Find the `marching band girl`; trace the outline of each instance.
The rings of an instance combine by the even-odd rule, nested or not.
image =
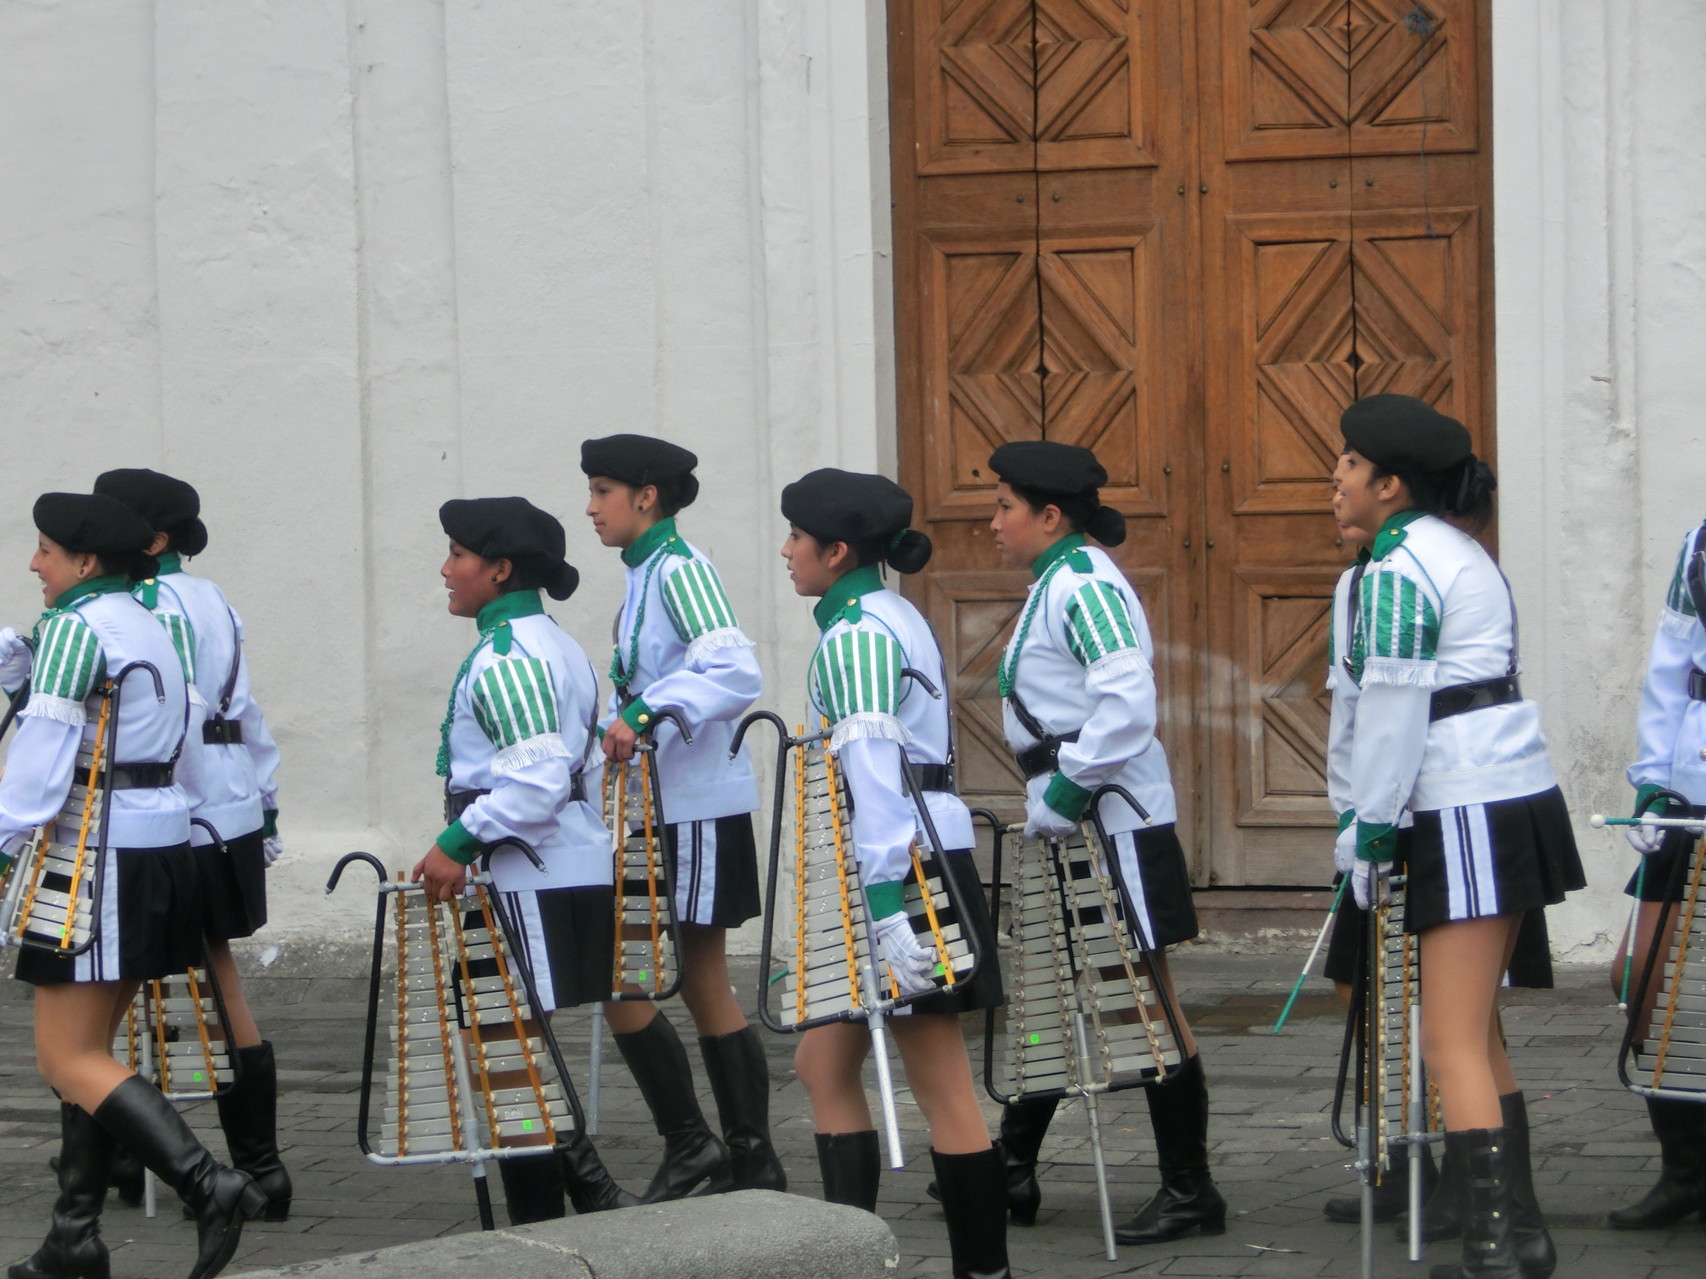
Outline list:
[[[1367,908],[1377,867],[1393,861],[1403,814],[1414,818],[1407,853],[1406,930],[1419,935],[1428,989],[1452,995],[1422,1001],[1422,1053],[1445,1110],[1447,1177],[1460,1187],[1461,1262],[1434,1268],[1435,1279],[1539,1279],[1553,1271],[1555,1254],[1534,1196],[1528,1157],[1527,1115],[1499,1033],[1495,999],[1525,913],[1557,902],[1584,882],[1564,800],[1556,785],[1535,706],[1518,691],[1515,606],[1501,572],[1479,544],[1441,515],[1478,528],[1490,515],[1495,481],[1461,424],[1410,396],[1376,395],[1349,406],[1341,420],[1346,446],[1334,474],[1334,515],[1346,538],[1369,548],[1349,585],[1351,651],[1345,675],[1358,685],[1349,737],[1357,903]]]
[[[559,521],[520,497],[449,500],[438,512],[450,549],[442,568],[451,614],[476,620],[480,636],[455,676],[441,733],[437,770],[445,779],[446,827],[412,873],[433,900],[452,901],[463,892],[468,865],[487,851],[494,888],[500,894],[539,997],[538,1015],[606,997],[614,939],[612,868],[608,837],[594,801],[603,768],[596,744],[597,679],[584,652],[544,611],[540,593],[567,600],[578,584],[578,572],[564,560],[565,536]],[[557,1158],[510,1158],[497,1161],[512,1224],[562,1217],[564,1191],[579,1214],[636,1204],[610,1179],[590,1139],[578,1128],[558,1141]],[[523,840],[546,862],[543,876],[517,847],[494,847],[506,840]]]
[[[1155,956],[1155,978],[1172,989],[1163,949],[1196,936],[1197,925],[1185,857],[1175,830],[1175,802],[1165,751],[1156,736],[1157,694],[1151,663],[1153,648],[1141,602],[1112,559],[1086,535],[1107,546],[1124,541],[1124,517],[1098,501],[1107,474],[1088,449],[1045,440],[1003,444],[988,461],[998,480],[992,530],[1003,563],[1029,568],[1035,579],[998,671],[1006,738],[1027,780],[1027,836],[1059,837],[1077,832],[1092,793],[1101,785],[1118,782],[1149,812],[1148,824],[1118,797],[1104,805],[1103,818],[1118,856],[1128,920]],[[1144,1088],[1157,1149],[1162,1186],[1116,1237],[1123,1244],[1149,1244],[1173,1239],[1196,1227],[1209,1234],[1223,1231],[1226,1205],[1208,1170],[1208,1091],[1193,1036],[1181,1015],[1178,1027],[1184,1059],[1165,1085]],[[1031,1224],[1041,1197],[1035,1173],[1038,1152],[1057,1103],[1021,1100],[1004,1108],[1000,1141],[1006,1157],[1008,1201],[1016,1222]]]
[[[223,841],[223,851],[202,826],[190,828],[199,873],[204,935],[238,1062],[237,1083],[215,1102],[233,1166],[249,1174],[267,1195],[265,1221],[287,1220],[293,1191],[276,1142],[277,1069],[272,1044],[260,1037],[229,945],[233,939],[252,936],[266,921],[266,870],[283,850],[277,831],[277,748],[250,688],[242,623],[215,583],[183,571],[182,559],[202,553],[208,541],[197,492],[188,482],[145,469],[120,469],[99,475],[94,491],[124,503],[156,531],[148,550],[159,560],[157,572],[136,585],[132,592],[166,628],[185,672],[195,705],[179,778],[190,799],[191,815],[209,822]],[[140,1176],[131,1201],[140,1202]]]
[[[943,658],[928,625],[913,606],[883,585],[882,565],[907,573],[918,572],[930,558],[929,538],[909,529],[913,498],[885,477],[822,468],[785,487],[780,506],[791,527],[782,551],[797,594],[818,600],[813,613],[821,634],[807,675],[814,720],[821,714],[831,725],[829,748],[839,762],[852,801],[854,851],[882,961],[904,995],[930,989],[937,957],[913,936],[902,895],[921,821],[902,782],[903,756],[920,768],[931,817],[945,848],[943,873],[954,875],[971,917],[963,922],[983,957],[975,977],[949,993],[930,994],[890,1021],[909,1083],[930,1127],[933,1163],[947,1221],[954,1276],[1007,1277],[1003,1164],[982,1117],[957,1014],[998,1005],[1002,998],[993,931],[972,857],[973,837],[969,812],[952,787],[949,710],[900,673],[909,666],[946,690]],[[849,1020],[807,1030],[796,1053],[796,1069],[810,1096],[825,1199],[875,1210],[880,1168],[879,1145],[860,1076],[871,1042],[866,1026]]]
[[[1686,536],[1652,642],[1637,720],[1637,759],[1628,769],[1628,781],[1637,788],[1634,816],[1706,816],[1706,626],[1706,524]],[[1662,1169],[1658,1183],[1636,1204],[1609,1213],[1609,1225],[1621,1229],[1653,1229],[1671,1226],[1698,1212],[1706,1218],[1706,1104],[1662,1098],[1646,1099],[1650,1123],[1661,1149]],[[1641,974],[1656,943],[1655,932],[1664,903],[1682,900],[1688,854],[1698,836],[1682,829],[1661,829],[1629,827],[1627,839],[1646,860],[1625,891],[1640,898],[1635,938],[1626,938],[1613,968],[1613,984],[1621,993],[1626,961]],[[1640,1007],[1629,1010],[1643,1029],[1649,1024],[1659,982],[1653,981]],[[1687,799],[1689,808],[1676,811],[1658,792],[1671,791]]]
[[[140,981],[182,972],[202,959],[200,930],[180,926],[201,912],[186,793],[173,779],[191,709],[184,675],[170,642],[154,618],[128,594],[133,581],[154,575],[153,528],[108,496],[49,493],[34,504],[39,543],[31,562],[48,604],[29,647],[13,632],[0,635],[9,694],[28,676],[30,688],[0,786],[0,865],[19,855],[34,828],[57,820],[78,777],[78,750],[94,748],[104,687],[132,663],[148,663],[159,676],[160,696],[147,671],[132,671],[118,691],[116,749],[107,773],[108,844],[104,870],[96,875],[98,932],[94,946],[72,959],[26,947],[18,957],[16,976],[35,986],[36,1059],[43,1078],[59,1094],[62,1141],[57,1170],[59,1192],[48,1237],[32,1257],[9,1268],[10,1279],[106,1279],[109,1258],[98,1228],[116,1142],[133,1152],[183,1198],[198,1222],[198,1254],[190,1279],[204,1279],[221,1271],[236,1249],[243,1221],[261,1212],[267,1199],[247,1174],[220,1166],[157,1089],[113,1058],[110,1049],[117,1026]]]
[[[696,455],[656,437],[627,434],[583,442],[580,462],[590,488],[587,513],[602,544],[619,549],[626,569],[626,594],[615,624],[615,650],[610,672],[615,688],[602,743],[606,758],[626,762],[659,713],[673,711],[686,721],[693,742],[672,731],[655,736],[669,872],[682,948],[680,993],[694,1021],[723,1131],[722,1143],[710,1132],[698,1104],[686,1053],[669,1019],[650,1001],[609,1002],[605,1015],[666,1143],[665,1158],[643,1198],[648,1202],[681,1197],[705,1180],[709,1190],[786,1189],[786,1176],[769,1137],[769,1075],[762,1041],[731,992],[725,933],[761,912],[752,819],[759,795],[748,754],[729,757],[734,722],[762,691],[762,675],[713,565],[676,529],[675,516],[697,496]]]

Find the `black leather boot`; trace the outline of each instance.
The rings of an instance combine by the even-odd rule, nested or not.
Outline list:
[[[641,1202],[639,1198],[624,1190],[611,1178],[590,1138],[584,1133],[577,1130],[565,1136],[559,1136],[558,1151],[562,1167],[563,1182],[568,1201],[579,1215],[636,1206]]]
[[[881,1164],[878,1136],[874,1128],[845,1134],[815,1134],[815,1138],[825,1202],[854,1206],[875,1213]]]
[[[550,1147],[541,1147],[539,1155],[520,1156],[496,1161],[504,1192],[509,1222],[513,1227],[566,1216],[564,1200],[564,1175],[561,1161]]]
[[[120,1202],[129,1207],[141,1207],[145,1192],[143,1164],[134,1154],[119,1147],[114,1148],[108,1184],[115,1191]],[[49,1161],[50,1168],[57,1173],[60,1165],[60,1157],[57,1153]]]
[[[235,1049],[239,1062],[238,1083],[215,1100],[233,1167],[250,1175],[269,1200],[260,1218],[269,1222],[287,1221],[293,1194],[291,1180],[281,1161],[276,1136],[277,1072],[272,1043],[264,1041],[257,1046]]]
[[[730,1157],[727,1173],[714,1178],[707,1192],[752,1189],[786,1191],[787,1177],[772,1143],[769,1127],[770,1080],[763,1042],[756,1029],[749,1026],[740,1031],[718,1037],[701,1037],[699,1043],[708,1079],[717,1104],[724,1142]]]
[[[1659,1180],[1640,1201],[1628,1207],[1610,1212],[1608,1223],[1614,1229],[1635,1230],[1669,1228],[1697,1212],[1706,1220],[1706,1107],[1698,1103],[1660,1098],[1647,1098],[1649,1121],[1660,1146],[1662,1165]]]
[[[46,1239],[31,1257],[8,1268],[8,1279],[109,1279],[109,1254],[100,1237],[99,1221],[106,1194],[114,1148],[111,1136],[78,1107],[61,1102],[62,1147],[56,1163],[59,1190]]]
[[[133,1075],[118,1085],[98,1108],[94,1118],[117,1141],[135,1151],[149,1169],[171,1186],[196,1213],[199,1255],[188,1279],[210,1279],[227,1265],[238,1244],[243,1222],[260,1214],[266,1206],[266,1197],[247,1174],[220,1165],[196,1138],[173,1106],[149,1082]]]
[[[1424,1205],[1420,1237],[1426,1243],[1458,1238],[1462,1233],[1464,1186],[1464,1171],[1454,1156],[1448,1144],[1441,1153],[1439,1177]],[[1408,1242],[1408,1230],[1400,1230],[1399,1240]]]
[[[613,1036],[652,1114],[657,1131],[665,1140],[665,1157],[641,1198],[645,1204],[683,1198],[702,1182],[722,1172],[729,1164],[729,1152],[708,1127],[696,1097],[687,1054],[671,1023],[660,1012],[643,1030]]]
[[[1526,1279],[1549,1279],[1557,1265],[1557,1254],[1536,1198],[1532,1178],[1529,1125],[1524,1095],[1520,1091],[1499,1097],[1510,1151],[1510,1165],[1512,1228],[1517,1261]]]
[[[1430,1279],[1523,1279],[1516,1255],[1512,1202],[1511,1153],[1506,1129],[1449,1130],[1446,1135],[1448,1156],[1460,1161],[1463,1172],[1463,1235],[1460,1261],[1432,1267]]]
[[[1145,1088],[1157,1150],[1161,1187],[1128,1224],[1115,1230],[1116,1241],[1127,1244],[1152,1244],[1172,1240],[1197,1227],[1207,1236],[1224,1233],[1226,1204],[1210,1176],[1207,1153],[1208,1095],[1199,1055],[1191,1057],[1166,1083]]]
[[[1402,1144],[1390,1144],[1388,1148],[1388,1167],[1381,1181],[1374,1189],[1374,1222],[1379,1223],[1395,1221],[1409,1212],[1410,1163],[1409,1146]],[[1323,1207],[1324,1216],[1330,1221],[1358,1225],[1361,1221],[1362,1200],[1359,1194],[1330,1198]],[[1422,1164],[1422,1185],[1424,1204],[1438,1181],[1438,1172],[1430,1149],[1424,1148]]]
[[[1006,1181],[1005,1161],[997,1148],[968,1154],[945,1155],[932,1149],[931,1157],[941,1195],[948,1233],[954,1279],[1011,1279],[1006,1243],[1006,1214],[1003,1197]]]
[[[1013,1224],[1025,1227],[1034,1226],[1041,1199],[1040,1187],[1036,1172],[1040,1148],[1058,1105],[1058,1099],[1016,1101],[1003,1107],[997,1148],[1002,1152],[1007,1190],[1007,1204]],[[942,1195],[938,1183],[933,1181],[926,1186],[929,1197],[941,1201]]]

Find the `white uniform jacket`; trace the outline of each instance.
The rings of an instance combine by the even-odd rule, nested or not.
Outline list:
[[[1398,825],[1404,811],[1430,811],[1521,797],[1546,791],[1556,784],[1536,705],[1528,700],[1486,707],[1430,722],[1431,697],[1435,690],[1497,678],[1511,672],[1515,651],[1515,608],[1505,579],[1486,551],[1471,537],[1435,516],[1407,510],[1387,520],[1360,575],[1349,671],[1341,667],[1333,678],[1358,683],[1350,754],[1351,802],[1359,824],[1359,848]]]
[[[840,578],[813,611],[822,633],[808,673],[809,733],[820,715],[832,726],[829,748],[842,767],[854,805],[854,843],[861,879],[865,886],[903,881],[910,868],[910,851],[915,840],[924,843],[925,831],[902,778],[901,752],[915,765],[946,765],[951,753],[951,732],[946,675],[941,653],[927,622],[913,605],[884,587],[879,568],[867,565]],[[974,843],[969,810],[955,792],[926,791],[929,814],[945,851],[970,849]],[[909,667],[922,673],[943,695],[937,700],[901,670]]]
[[[69,593],[43,615],[35,628],[30,697],[19,718],[0,782],[0,850],[15,856],[33,829],[59,813],[75,781],[78,748],[95,740],[105,683],[132,662],[147,662],[158,672],[165,697],[159,697],[147,670],[133,670],[123,679],[114,764],[164,763],[177,758],[189,718],[189,697],[182,669],[170,642],[153,616],[127,593],[124,579],[108,576]],[[112,847],[157,848],[176,846],[189,840],[189,800],[183,788],[175,782],[170,786],[114,790],[109,795],[108,845]],[[62,833],[74,843],[76,831]]]
[[[1698,588],[1691,588],[1690,571],[1696,556],[1706,548],[1705,525],[1686,536],[1653,639],[1637,719],[1637,758],[1628,770],[1628,780],[1637,788],[1648,785],[1678,791],[1696,806],[1706,805],[1706,702],[1689,697],[1688,687],[1691,670],[1706,670],[1706,631],[1701,614],[1706,598],[1696,598],[1695,589],[1706,597],[1706,565],[1702,566]]]
[[[1104,784],[1119,783],[1143,805],[1155,827],[1176,822],[1176,805],[1165,750],[1156,736],[1157,694],[1152,665],[1154,648],[1144,611],[1134,590],[1106,552],[1075,534],[1057,543],[1032,566],[1036,576],[1001,664],[1005,735],[1009,748],[1018,753],[1039,743],[1014,710],[1014,694],[1052,737],[1078,731],[1078,739],[1060,744],[1057,772],[1031,778],[1026,785],[1028,802],[1044,801],[1067,817],[1082,816],[1089,794]],[[1100,808],[1109,835],[1132,831],[1146,824],[1124,800],[1111,796]]]
[[[480,640],[464,664],[452,692],[444,740],[449,792],[490,791],[472,802],[437,839],[438,846],[455,859],[470,863],[487,847],[509,836],[524,840],[546,861],[542,875],[518,848],[501,848],[491,856],[491,872],[501,891],[612,885],[612,845],[597,808],[602,779],[602,755],[596,748],[597,679],[585,652],[544,611],[537,591],[522,590],[499,597],[479,613]],[[571,799],[577,775],[585,798]]]
[[[624,552],[626,595],[614,629],[615,651],[610,674],[617,688],[607,708],[638,731],[649,727],[656,712],[675,711],[686,720],[694,741],[689,746],[672,725],[657,730],[657,761],[665,819],[672,823],[706,820],[752,812],[760,805],[756,779],[746,747],[732,761],[728,755],[735,721],[762,692],[762,676],[750,641],[741,631],[718,574],[707,558],[678,534],[672,519],[659,522]]]
[[[1350,629],[1352,620],[1349,608],[1350,591],[1357,574],[1354,565],[1343,572],[1335,585],[1330,621],[1329,664],[1325,685],[1331,696],[1327,757],[1327,786],[1329,803],[1342,824],[1347,814],[1353,817],[1351,769],[1352,736],[1360,687],[1349,675],[1345,665],[1350,656]]]
[[[132,593],[153,612],[173,642],[192,689],[192,720],[178,774],[189,796],[193,815],[207,821],[227,840],[261,829],[264,812],[276,812],[279,753],[260,708],[253,698],[243,644],[243,625],[216,583],[181,570],[177,555],[162,556],[159,576],[138,584]],[[203,739],[203,721],[216,715],[241,726],[242,742],[206,743]],[[192,844],[210,844],[213,838],[200,827],[192,827]]]

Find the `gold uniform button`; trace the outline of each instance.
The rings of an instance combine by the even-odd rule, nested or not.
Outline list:
[[[637,716],[638,723],[645,724],[649,722],[649,715],[643,713]]]

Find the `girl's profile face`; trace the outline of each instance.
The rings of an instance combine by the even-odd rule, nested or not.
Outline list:
[[[501,593],[500,588],[510,571],[509,561],[502,559],[490,561],[451,539],[447,558],[441,568],[441,574],[449,594],[448,611],[454,616],[476,618],[481,609]]]
[[[602,545],[615,548],[626,549],[657,521],[657,489],[650,485],[638,489],[628,484],[604,476],[593,476],[588,479],[589,500],[585,510]]]
[[[94,572],[94,557],[86,553],[70,552],[44,534],[38,534],[38,547],[28,566],[42,582],[44,600],[50,606],[62,595]]]
[[[807,597],[822,597],[847,570],[850,548],[843,542],[824,544],[797,526],[790,524],[790,531],[780,551],[789,568],[789,574],[797,594]]]
[[[995,512],[990,523],[996,549],[1003,563],[1013,567],[1028,568],[1055,542],[1068,533],[1059,508],[1050,504],[1039,512],[1004,481],[998,483],[995,495]]]
[[[1401,481],[1390,475],[1376,479],[1374,463],[1348,446],[1339,460],[1334,473],[1333,515],[1344,539],[1358,547],[1370,547],[1387,517],[1402,508],[1407,498]]]

